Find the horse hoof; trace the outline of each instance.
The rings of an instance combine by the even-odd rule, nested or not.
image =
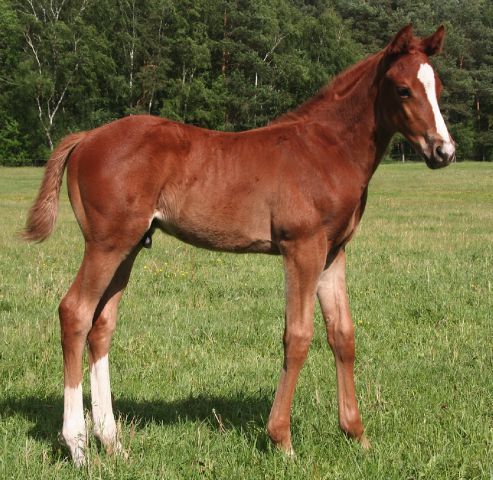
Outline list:
[[[283,445],[282,443],[276,443],[275,445],[278,450],[286,457],[284,458],[291,460],[295,458],[296,456],[295,452],[291,444],[287,445]]]
[[[359,443],[364,450],[367,451],[371,449],[371,445],[368,439],[365,434],[362,434],[360,438],[358,440]]]
[[[285,449],[283,449],[283,451],[285,455],[288,460],[294,460],[296,457],[296,455],[294,450],[291,445],[289,448]]]
[[[129,457],[128,452],[123,448],[121,443],[118,441],[113,445],[109,446],[106,450],[108,455],[114,455],[119,457],[126,461]]]

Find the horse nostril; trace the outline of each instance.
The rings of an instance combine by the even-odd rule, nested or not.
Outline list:
[[[445,152],[444,151],[441,145],[437,146],[435,151],[436,151],[437,156],[443,161],[447,161],[449,159],[449,155]]]

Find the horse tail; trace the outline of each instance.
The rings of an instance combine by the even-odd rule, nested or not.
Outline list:
[[[58,213],[59,195],[64,172],[68,158],[74,149],[83,139],[87,135],[87,131],[67,135],[59,144],[53,152],[47,162],[45,169],[43,180],[36,199],[29,212],[28,217],[24,231],[20,235],[24,240],[40,242],[46,239],[51,233],[54,227]]]

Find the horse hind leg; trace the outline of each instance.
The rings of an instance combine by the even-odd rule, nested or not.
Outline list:
[[[92,324],[96,309],[123,259],[126,253],[119,250],[105,251],[91,245],[86,245],[86,251],[80,268],[75,280],[60,304],[59,310],[64,367],[64,409],[62,433],[62,439],[69,449],[74,463],[78,466],[85,464],[85,457],[84,452],[87,440],[83,410],[82,389],[82,359],[85,343]]]
[[[99,304],[95,314],[93,323],[88,335],[91,396],[93,427],[94,434],[109,453],[124,453],[117,436],[117,430],[112,407],[109,370],[109,352],[112,336],[116,326],[118,305],[128,282],[134,261],[141,247],[139,246],[120,264],[109,286]]]

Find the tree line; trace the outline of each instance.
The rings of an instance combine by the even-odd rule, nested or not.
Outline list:
[[[0,165],[42,164],[57,141],[69,132],[92,128],[129,114],[152,114],[213,129],[240,130],[261,126],[310,97],[334,75],[369,54],[381,49],[402,26],[412,22],[418,35],[430,35],[440,23],[448,29],[444,54],[434,60],[445,87],[441,102],[443,111],[458,146],[459,159],[493,161],[493,1],[484,0],[182,0],[0,0]],[[390,152],[395,155],[405,155],[409,149],[398,137]]]

